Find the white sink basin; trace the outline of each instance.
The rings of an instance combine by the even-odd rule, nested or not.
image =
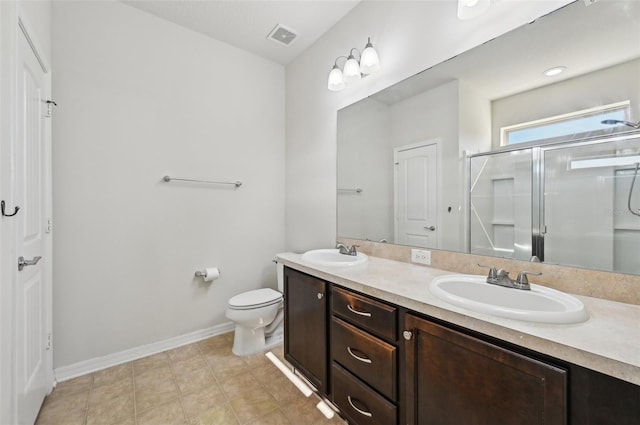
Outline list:
[[[302,255],[302,259],[319,266],[353,266],[363,264],[369,260],[367,254],[359,253],[355,256],[340,254],[338,249],[317,249],[315,250],[307,251]]]
[[[445,302],[473,311],[506,318],[542,323],[565,324],[579,323],[588,320],[589,316],[582,302],[578,299],[568,294],[542,286],[531,284],[531,290],[519,290],[486,283],[486,276],[472,275],[446,275],[434,279],[428,287],[431,293]]]

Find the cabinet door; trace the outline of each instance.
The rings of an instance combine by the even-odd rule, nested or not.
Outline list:
[[[285,344],[284,348],[285,358],[306,377],[323,394],[327,394],[327,305],[326,301],[327,289],[327,282],[285,267],[284,282],[285,304]]]
[[[406,347],[406,389],[407,423],[418,425],[460,425],[498,425],[502,424],[535,425],[563,425],[567,423],[566,400],[566,371],[549,365],[411,315],[406,315],[405,328],[411,335],[405,333]]]

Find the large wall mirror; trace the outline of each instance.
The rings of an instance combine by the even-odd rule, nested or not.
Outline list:
[[[635,163],[640,162],[640,130],[631,126],[640,120],[640,1],[604,0],[588,5],[580,0],[338,111],[337,236],[422,247],[522,259],[640,275],[640,204],[640,175],[634,180]]]

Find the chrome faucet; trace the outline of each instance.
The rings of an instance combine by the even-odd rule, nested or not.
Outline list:
[[[350,247],[347,246],[341,243],[337,243],[336,247],[339,251],[340,254],[353,256],[357,256],[357,252],[356,248],[359,247],[355,244]]]
[[[503,269],[496,269],[495,267],[478,264],[481,267],[489,267],[489,270],[486,281],[487,283],[515,289],[526,290],[531,290],[527,275],[540,275],[543,273],[537,272],[523,271],[519,273],[516,279],[514,280],[509,277],[509,272]]]

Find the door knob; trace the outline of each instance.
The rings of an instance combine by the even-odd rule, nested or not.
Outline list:
[[[322,293],[317,293],[317,297],[320,301],[323,297],[325,295]]]
[[[434,231],[436,230],[435,226],[431,225],[433,226],[426,226],[425,225],[424,230]]]
[[[413,335],[411,331],[406,331],[406,329],[403,333],[403,335],[404,339],[408,341],[411,340],[411,339]]]
[[[42,258],[41,256],[37,256],[35,257],[31,260],[25,260],[23,256],[18,257],[18,271],[22,271],[25,266],[37,265],[38,261]]]

